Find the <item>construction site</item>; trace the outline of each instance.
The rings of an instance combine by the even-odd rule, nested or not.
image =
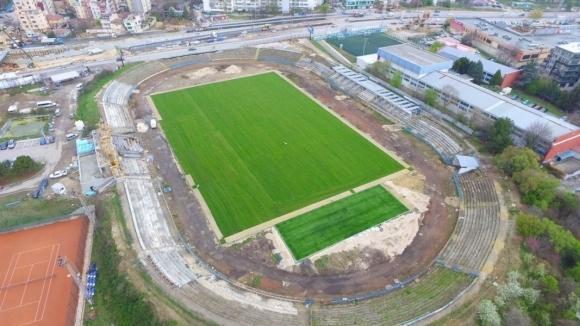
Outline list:
[[[94,145],[94,169],[100,171],[104,185],[114,178],[130,232],[136,240],[132,246],[145,269],[168,295],[204,318],[223,324],[344,324],[345,320],[365,324],[398,324],[430,319],[438,315],[485,279],[492,269],[503,237],[501,230],[506,221],[502,214],[499,186],[487,177],[484,169],[459,177],[450,165],[453,157],[466,151],[453,133],[427,115],[418,115],[413,103],[399,97],[368,77],[319,56],[306,44],[298,42],[227,51],[140,64],[108,84],[98,93],[103,122],[90,140]],[[146,96],[151,93],[251,74],[273,69],[278,71],[348,122],[403,159],[415,169],[392,181],[391,187],[423,204],[411,217],[382,224],[328,251],[297,264],[284,255],[273,228],[231,244],[223,245],[211,227],[206,208],[181,169],[161,129],[150,122],[161,118]],[[422,296],[425,290],[439,295]]]

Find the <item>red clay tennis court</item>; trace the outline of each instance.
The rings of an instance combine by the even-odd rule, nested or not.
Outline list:
[[[87,218],[76,218],[47,225],[0,234],[0,324],[4,326],[9,325],[73,325],[78,297],[78,290],[67,269],[58,265],[57,261],[59,257],[64,257],[80,270],[83,262],[84,248],[88,225]]]

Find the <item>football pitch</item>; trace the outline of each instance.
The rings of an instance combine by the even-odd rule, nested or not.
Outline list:
[[[379,48],[381,47],[399,44],[401,43],[382,32],[378,32],[378,33],[355,35],[344,37],[336,37],[328,38],[326,41],[339,49],[342,43],[342,50],[354,56],[361,56],[369,54],[376,54]]]
[[[376,186],[363,191],[281,223],[276,226],[285,242],[296,260],[300,260],[356,234],[408,211],[405,206],[382,186]]]
[[[153,95],[152,99],[162,118],[161,125],[176,156],[185,172],[193,177],[221,232],[226,237],[324,199],[401,170],[402,165],[341,121],[276,73],[271,72],[262,74]]]

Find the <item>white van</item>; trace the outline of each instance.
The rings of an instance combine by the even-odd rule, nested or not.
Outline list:
[[[39,101],[36,103],[36,107],[39,109],[49,108],[53,108],[57,106],[57,105],[55,102],[51,101]]]

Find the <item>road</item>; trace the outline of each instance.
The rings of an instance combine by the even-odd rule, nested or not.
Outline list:
[[[297,37],[307,37],[308,33],[304,24],[276,25],[273,31],[252,33],[247,31],[252,28],[245,27],[223,30],[188,33],[187,31],[150,33],[108,40],[74,40],[69,44],[74,45],[84,44],[86,49],[97,48],[108,50],[119,48],[134,51],[126,55],[126,62],[148,61],[193,54],[206,51],[221,50],[279,41]],[[314,35],[321,35],[338,32],[346,29],[373,28],[385,28],[416,17],[423,11],[402,11],[385,14],[369,13],[365,17],[356,19],[344,14],[332,14],[327,16],[325,22],[332,24],[314,28]],[[498,12],[472,11],[441,11],[431,18],[430,22],[443,23],[448,17],[463,18],[515,18],[521,15],[521,11]],[[91,60],[91,56],[85,56],[85,61],[81,63],[75,63],[39,70],[34,70],[35,73],[47,74],[81,69],[85,67],[94,68],[115,64],[114,59]],[[225,41],[213,43],[203,43],[195,45],[197,52],[188,51],[189,45],[185,42],[211,37],[213,32],[227,37]],[[55,59],[60,59],[70,57],[72,63],[74,56],[79,57],[78,51],[71,51],[54,55]],[[546,13],[545,17],[570,16],[576,13]],[[31,70],[21,71],[21,74],[30,74]],[[179,45],[180,41],[186,44]],[[244,30],[248,34],[243,34]]]

